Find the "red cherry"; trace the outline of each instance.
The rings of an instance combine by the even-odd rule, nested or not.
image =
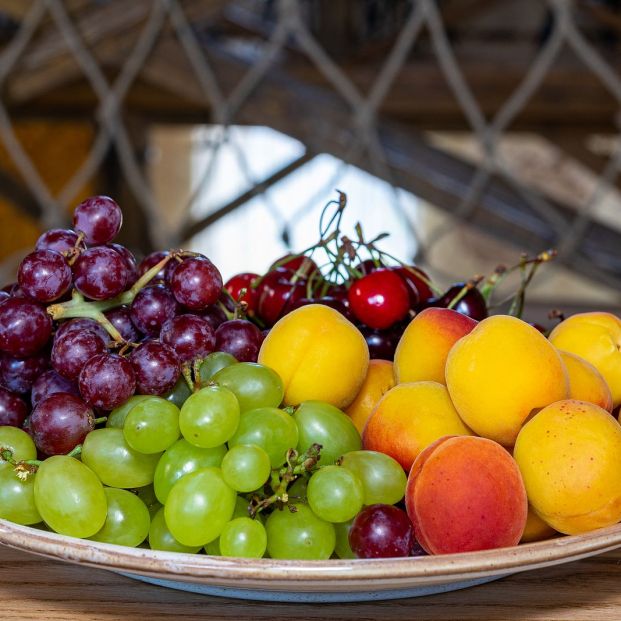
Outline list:
[[[364,275],[367,275],[375,271],[384,267],[382,264],[378,264],[372,259],[367,259],[362,261],[355,266],[355,269],[360,272]]]
[[[317,264],[310,258],[303,255],[296,255],[288,254],[277,260],[270,268],[270,272],[278,268],[286,268],[295,273],[296,272],[300,275],[309,278],[314,272],[319,271]]]
[[[384,268],[375,271],[352,283],[348,295],[350,310],[359,321],[372,328],[379,329],[384,329],[403,319],[407,315],[409,308],[409,293],[404,281],[400,276],[390,269]]]
[[[485,319],[489,315],[485,299],[479,290],[473,286],[457,303],[453,309],[478,321]],[[455,297],[459,295],[466,283],[461,282],[453,284],[438,300],[436,306],[448,307]]]
[[[408,286],[408,290],[412,292],[412,288],[415,288],[418,299],[416,303],[413,303],[412,309],[416,305],[425,303],[428,300],[434,297],[434,293],[427,283],[431,280],[426,273],[418,267],[410,266],[398,266],[391,269],[402,277]],[[413,296],[411,295],[411,301]]]
[[[257,301],[257,290],[251,287],[254,280],[260,278],[259,274],[251,273],[240,273],[232,277],[225,283],[224,287],[225,289],[235,301],[242,301],[246,303],[248,312],[252,312],[256,311]],[[244,295],[240,300],[239,296],[241,289],[247,289]]]
[[[256,290],[257,296],[257,313],[268,325],[272,325],[284,314],[289,311],[291,306],[299,299],[306,296],[306,279],[299,279],[292,283],[292,280],[295,276],[295,272],[288,268],[279,267],[267,273],[261,280]]]

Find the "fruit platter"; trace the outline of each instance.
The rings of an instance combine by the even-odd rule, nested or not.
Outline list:
[[[357,601],[426,595],[472,586],[514,573],[572,561],[621,547],[621,318],[596,310],[563,318],[549,328],[523,320],[526,290],[539,268],[555,257],[551,249],[441,290],[419,266],[406,264],[380,248],[382,236],[367,240],[359,224],[350,237],[340,229],[347,198],[342,194],[323,211],[316,245],[276,260],[265,274],[241,273],[224,282],[218,268],[205,255],[180,249],[157,251],[139,260],[114,240],[122,225],[122,209],[109,196],[90,197],[73,210],[73,228],[47,230],[19,266],[15,281],[0,290],[0,543],[57,559],[115,571],[154,584],[206,594],[275,601]],[[517,276],[517,287],[504,301],[495,301],[500,285]]]

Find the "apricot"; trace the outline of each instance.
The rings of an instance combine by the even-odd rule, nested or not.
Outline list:
[[[595,367],[584,359],[577,355],[567,352],[561,351],[560,354],[568,373],[570,393],[569,398],[593,403],[612,413],[613,404],[611,391],[603,377]]]
[[[353,402],[345,411],[361,434],[370,415],[383,395],[395,385],[395,381],[393,373],[393,362],[380,359],[372,359],[369,363],[367,374],[361,387]]]
[[[498,315],[482,320],[472,332],[458,341],[449,352],[446,367],[447,387],[454,405],[463,421],[477,434],[496,441],[506,446],[512,446],[522,425],[533,412],[551,403],[568,397],[569,391],[567,373],[559,353],[539,331],[522,320],[510,316]]]
[[[394,458],[407,472],[421,451],[443,436],[471,435],[472,431],[461,420],[451,401],[446,387],[438,382],[426,381],[400,384],[388,391],[380,401],[368,420],[363,432],[363,445],[364,449],[382,452]]]
[[[554,328],[549,337],[551,343],[558,349],[578,355],[593,365],[601,374],[608,385],[612,394],[613,407],[617,407],[621,402],[621,320],[612,313],[602,312],[588,312],[570,316]]]
[[[453,310],[444,308],[428,308],[419,313],[409,324],[402,335],[395,352],[394,363],[395,378],[397,383],[424,381],[433,381],[445,384],[445,367],[448,353],[457,340],[469,333],[476,327],[477,321],[463,314]]]
[[[514,455],[523,477],[530,503],[539,516],[554,529],[565,534],[575,534],[614,524],[621,519],[621,426],[607,411],[591,403],[574,400],[562,400],[545,407],[528,422],[519,433],[514,450]]]
[[[527,543],[545,540],[550,538],[557,534],[557,532],[543,520],[537,514],[529,504],[526,524],[520,542],[521,543]]]
[[[352,403],[364,382],[369,362],[369,352],[365,339],[355,326],[337,311],[324,305],[312,304],[297,309],[286,315],[275,324],[266,337],[259,352],[258,362],[275,370],[284,382],[284,405],[295,405],[308,400],[325,401],[343,410]]]
[[[417,541],[429,554],[445,554],[489,549],[516,545],[520,540],[526,523],[528,508],[527,496],[518,466],[509,453],[500,445],[489,439],[471,436],[441,438],[424,450],[415,461],[410,472],[406,489],[406,510],[413,524]]]

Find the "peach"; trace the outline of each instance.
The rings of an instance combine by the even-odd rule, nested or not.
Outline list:
[[[541,518],[537,514],[529,504],[526,524],[520,542],[521,543],[527,543],[545,540],[559,534]]]
[[[295,405],[308,400],[324,401],[342,410],[352,403],[365,379],[369,362],[368,346],[360,331],[339,312],[325,305],[311,304],[297,309],[286,315],[273,326],[264,340],[259,353],[258,362],[271,368],[278,373],[283,381],[285,391],[284,405]]]
[[[449,352],[446,367],[447,387],[455,407],[463,421],[477,434],[496,441],[506,446],[512,446],[523,424],[533,412],[551,403],[569,397],[569,388],[567,374],[559,353],[539,331],[525,322],[512,316],[497,315],[482,320],[472,332],[458,341]]]
[[[488,439],[472,436],[441,438],[422,452],[412,466],[406,488],[406,510],[413,524],[418,542],[429,554],[445,554],[489,549],[517,545],[526,525],[528,506],[525,488],[517,465],[509,453],[500,445]]]
[[[394,458],[407,472],[421,451],[443,436],[472,435],[471,431],[461,420],[451,401],[446,387],[438,382],[427,381],[400,384],[388,391],[380,401],[368,420],[363,432],[363,445],[364,449],[382,452]]]
[[[613,404],[611,391],[603,377],[595,367],[584,359],[577,355],[567,352],[561,351],[560,354],[568,373],[570,393],[569,396],[572,399],[586,401],[597,405],[612,413]]]
[[[578,355],[593,365],[601,374],[611,390],[614,408],[621,404],[621,319],[610,313],[604,312],[588,312],[570,316],[554,328],[549,337],[551,343],[558,349]]]
[[[476,327],[477,321],[458,312],[444,308],[428,308],[419,313],[409,324],[405,330],[399,342],[395,353],[394,362],[395,377],[397,383],[424,381],[433,381],[445,384],[445,366],[448,353],[457,340],[469,333]]]
[[[519,433],[514,450],[514,456],[522,474],[530,503],[539,516],[554,529],[565,534],[575,534],[614,524],[621,520],[621,426],[607,411],[591,403],[574,400],[563,400],[545,407],[528,422]]]
[[[369,363],[367,374],[358,394],[352,403],[345,411],[349,416],[361,435],[367,420],[375,407],[384,394],[395,385],[393,370],[393,363],[386,360],[376,359],[372,359]]]

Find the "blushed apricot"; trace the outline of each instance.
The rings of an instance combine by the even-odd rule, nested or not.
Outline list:
[[[611,391],[603,377],[595,367],[584,359],[577,355],[561,351],[560,354],[568,373],[570,390],[569,398],[593,403],[612,413],[613,403]]]

